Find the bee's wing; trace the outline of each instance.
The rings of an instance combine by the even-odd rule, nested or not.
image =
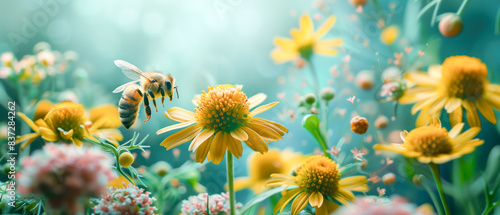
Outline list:
[[[143,77],[150,81],[152,81],[147,75],[138,68],[132,64],[122,60],[115,60],[114,62],[116,66],[120,68],[125,75],[129,78],[136,81]]]
[[[118,93],[123,91],[130,85],[134,84],[139,80],[135,80],[130,82],[129,82],[122,85],[116,88],[113,92],[114,93]]]

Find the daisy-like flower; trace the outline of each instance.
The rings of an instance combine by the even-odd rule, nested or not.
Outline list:
[[[500,111],[500,85],[491,84],[487,79],[488,72],[486,65],[476,58],[465,56],[454,56],[446,58],[441,67],[430,67],[428,73],[418,72],[406,73],[405,78],[413,88],[407,89],[404,94],[398,101],[403,104],[416,103],[412,109],[412,115],[420,111],[417,121],[417,126],[425,125],[434,116],[439,116],[443,107],[449,115],[452,126],[459,124],[463,121],[463,111],[462,106],[466,111],[466,117],[468,124],[472,127],[481,127],[478,111],[489,121],[494,124],[496,123],[496,117],[492,107]]]
[[[289,150],[280,151],[276,149],[270,149],[267,153],[263,154],[257,153],[253,153],[248,159],[249,177],[236,178],[234,184],[235,182],[235,190],[240,190],[244,188],[249,188],[256,194],[260,193],[264,188],[267,180],[271,179],[271,174],[277,173],[282,174],[289,174],[299,165],[300,165],[305,158],[302,154],[298,153],[294,153]]]
[[[293,29],[290,31],[291,39],[287,38],[275,38],[274,42],[277,48],[271,52],[271,56],[276,63],[281,63],[291,61],[301,57],[306,60],[310,59],[313,53],[332,56],[337,55],[337,50],[334,49],[342,44],[342,40],[338,38],[320,40],[332,27],[336,20],[334,16],[330,16],[322,26],[315,32],[312,20],[309,16],[305,15],[301,17],[300,24],[300,29]]]
[[[245,142],[250,148],[261,153],[267,152],[268,148],[267,144],[271,141],[279,141],[287,130],[283,125],[254,116],[265,111],[279,103],[277,102],[272,103],[258,107],[251,111],[250,110],[265,100],[266,96],[262,93],[248,99],[246,95],[241,91],[241,87],[236,87],[232,85],[219,85],[208,88],[207,93],[204,90],[197,103],[199,108],[195,108],[195,113],[176,107],[170,109],[165,113],[166,117],[181,123],[158,130],[157,134],[188,126],[190,126],[166,138],[161,144],[169,150],[186,142],[191,141],[189,150],[196,151],[196,162],[202,162],[208,157],[215,164],[219,164],[224,157],[226,150],[238,158],[242,155],[242,146],[241,141]]]
[[[461,132],[465,123],[460,123],[456,125],[448,132],[446,128],[441,127],[440,119],[433,117],[429,125],[416,128],[409,132],[405,131],[400,134],[404,142],[403,144],[393,144],[389,145],[377,144],[374,147],[375,150],[381,150],[390,151],[404,155],[406,157],[416,158],[420,163],[428,163],[441,164],[460,157],[473,151],[474,151],[475,147],[484,143],[484,140],[473,139],[480,131],[480,127],[474,127],[462,133]]]
[[[315,155],[310,157],[298,168],[296,176],[277,174],[272,174],[273,179],[269,180],[265,186],[270,188],[280,186],[299,186],[288,191],[284,190],[281,198],[276,205],[274,209],[274,213],[281,212],[294,197],[295,199],[292,203],[291,213],[295,215],[304,209],[308,203],[315,208],[315,214],[330,214],[340,206],[331,200],[334,199],[344,205],[348,204],[356,198],[351,191],[366,192],[370,189],[366,184],[368,181],[365,176],[354,176],[341,179],[340,170],[334,161],[324,156]]]
[[[120,125],[117,107],[111,108],[107,105],[95,108],[90,110],[90,118],[85,114],[85,110],[82,105],[71,102],[63,102],[52,106],[50,102],[46,101],[41,101],[35,111],[35,122],[22,113],[17,114],[36,132],[19,137],[15,143],[22,143],[21,148],[23,149],[30,144],[40,136],[47,142],[59,142],[72,143],[77,146],[82,146],[84,138],[94,139],[95,135],[117,145],[117,141],[121,141],[123,137],[117,129]]]

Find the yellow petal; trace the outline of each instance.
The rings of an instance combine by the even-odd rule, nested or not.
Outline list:
[[[248,139],[248,134],[240,127],[235,130],[230,132],[230,134],[233,138],[238,140],[241,141],[247,141]]]
[[[227,147],[228,149],[231,153],[233,155],[237,158],[241,157],[243,148],[242,147],[241,141],[235,139],[229,134],[228,133],[224,133],[224,138],[227,142]]]
[[[412,115],[416,114],[419,110],[426,109],[428,110],[432,104],[436,101],[437,98],[428,98],[430,99],[422,100],[418,102],[414,105],[413,106],[411,110]]]
[[[186,121],[188,122],[184,122],[180,123],[165,127],[161,129],[156,132],[157,135],[173,130],[186,127],[196,122],[194,121]]]
[[[404,153],[406,150],[403,148],[402,148],[400,144],[395,144],[387,145],[381,144],[377,144],[372,147],[376,150],[380,150],[389,151],[401,154],[405,154]]]
[[[213,140],[212,141],[210,151],[210,157],[211,161],[215,164],[218,164],[223,160],[227,147],[226,148],[227,143],[225,140],[225,133],[221,131],[216,133]]]
[[[33,134],[28,134],[21,137],[16,140],[16,144],[17,143],[25,141],[27,142],[23,143],[20,147],[22,151],[23,150],[41,135],[38,133],[31,133]]]
[[[444,107],[446,109],[447,113],[450,113],[454,111],[458,108],[461,108],[462,102],[462,100],[458,98],[450,98]]]
[[[282,63],[286,62],[291,61],[301,56],[300,55],[298,52],[294,51],[285,50],[281,49],[274,49],[271,53],[271,58],[277,63]]]
[[[436,86],[439,84],[439,80],[431,77],[426,73],[424,72],[409,72],[404,75],[404,78],[408,80],[409,82],[413,82],[417,84],[417,86],[424,87],[432,86]]]
[[[289,202],[296,196],[301,192],[304,190],[300,188],[293,188],[295,189],[288,190],[280,199],[276,205],[273,213],[277,213],[279,210],[280,214],[282,211]]]
[[[435,126],[433,127],[441,128],[441,120],[440,122],[439,118],[435,117],[432,117],[430,121],[430,125]]]
[[[480,128],[478,127],[473,127],[460,134],[455,138],[453,140],[456,144],[460,144],[464,142],[468,141],[475,137],[480,131]]]
[[[322,46],[318,46],[316,45],[313,50],[314,52],[315,53],[321,55],[334,56],[338,54],[337,50],[330,48]]]
[[[81,147],[83,144],[84,143],[80,140],[75,138],[71,138],[71,140],[73,143],[75,145],[79,147]]]
[[[263,93],[259,93],[249,98],[248,100],[249,104],[250,102],[249,109],[251,109],[257,106],[263,102],[268,97]]]
[[[303,210],[308,203],[309,201],[310,193],[306,192],[303,192],[297,196],[293,202],[291,207],[291,211],[292,215],[296,215]]]
[[[368,181],[365,176],[352,176],[350,177],[344,178],[339,181],[339,186],[344,189],[350,189],[368,183]],[[369,190],[365,191],[366,192]]]
[[[429,113],[432,114],[433,114],[440,111],[444,107],[448,100],[449,99],[445,97],[445,98],[440,99],[440,101],[438,98],[437,102],[433,103],[429,109]]]
[[[327,39],[319,41],[318,40],[315,44],[319,46],[326,47],[335,47],[339,46],[343,44],[343,40],[339,38],[334,38],[330,39]]]
[[[248,135],[248,140],[244,142],[253,150],[261,153],[264,153],[268,151],[268,147],[266,143],[258,133],[247,127],[242,127],[244,130]]]
[[[476,102],[476,106],[479,111],[487,120],[493,124],[496,124],[497,118],[496,120],[496,116],[490,104],[486,101],[482,99],[477,99]]]
[[[43,139],[49,142],[54,142],[58,140],[59,140],[59,136],[53,131],[45,127],[40,127],[39,131]]]
[[[269,104],[268,104],[261,106],[260,106],[256,108],[252,111],[251,111],[249,115],[252,117],[269,109],[273,107],[279,103],[280,102],[274,102]]]
[[[309,198],[309,204],[313,207],[321,207],[323,203],[324,197],[323,199],[323,195],[320,192],[316,191],[317,192],[313,192]]]
[[[314,32],[313,25],[312,21],[309,16],[305,15],[304,14],[301,18],[300,23],[300,29],[302,32],[304,37],[307,37],[305,38],[312,36]]]
[[[196,151],[199,146],[214,134],[214,130],[208,129],[204,129],[206,130],[201,131],[193,140],[190,145],[189,148],[190,152],[192,150]]]
[[[197,148],[196,153],[196,162],[203,163],[207,157],[209,150],[210,149],[213,138],[208,138]]]
[[[237,191],[250,187],[252,184],[249,179],[248,177],[243,177],[241,178],[235,178],[234,181],[234,190]]]
[[[419,114],[416,121],[416,126],[419,127],[424,126],[428,124],[432,117],[432,115],[428,113],[427,109],[423,109]]]
[[[464,123],[460,123],[456,125],[452,127],[452,128],[449,132],[449,134],[450,138],[454,139],[462,130],[464,126]]]
[[[17,112],[17,115],[21,117],[30,127],[33,131],[38,132],[39,127],[30,119],[24,114],[20,112]]]
[[[348,200],[349,201],[353,201],[355,198],[354,194],[350,191],[349,190],[340,188],[339,190],[338,188],[338,193],[342,195],[344,199]]]
[[[468,123],[470,127],[481,127],[481,125],[478,113],[473,102],[469,100],[464,100],[463,103],[463,105],[466,110],[466,118]]]
[[[293,40],[292,39],[284,38],[276,38],[275,37],[274,42],[275,45],[280,47],[281,49],[290,50],[294,49],[295,45]]]
[[[194,121],[195,119],[195,113],[194,113],[178,107],[171,107],[166,113],[165,111],[165,116],[170,119],[175,121],[180,122]]]
[[[171,150],[170,149],[182,144],[195,138],[200,131],[202,130],[202,126],[198,125],[200,124],[196,124],[188,127],[178,132],[171,135],[164,140],[160,145],[166,147],[167,150]]]
[[[437,95],[437,93],[431,92],[424,92],[416,94],[410,93],[409,91],[405,91],[405,92],[401,98],[399,98],[398,102],[403,104],[407,104],[414,103],[419,101],[424,100],[438,96]]]
[[[59,128],[58,129],[60,133],[60,135],[64,140],[68,140],[72,138],[74,133],[73,129],[71,129],[68,131],[63,130],[65,129]]]
[[[462,123],[463,119],[463,111],[461,107],[459,107],[449,114],[449,118],[451,126],[454,126],[460,123]]]
[[[337,204],[327,199],[328,200],[325,200],[322,206],[318,208],[316,208],[315,213],[317,215],[328,215],[332,213],[337,210],[340,206]]]
[[[282,135],[281,135],[277,132],[268,126],[257,123],[249,123],[248,126],[250,128],[260,135],[260,136],[269,141],[277,141],[281,139],[282,139]]]
[[[267,120],[260,118],[253,117],[252,119],[252,123],[258,123],[266,126],[271,128],[277,132],[282,136],[285,134],[283,133],[288,133],[288,129],[282,125],[278,123]]]
[[[336,20],[335,16],[330,16],[322,25],[317,31],[315,35],[315,38],[318,39],[322,38],[333,26]]]

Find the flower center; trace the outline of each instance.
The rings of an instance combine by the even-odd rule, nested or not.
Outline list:
[[[423,126],[413,130],[406,136],[404,146],[407,149],[411,151],[420,152],[426,156],[437,156],[441,154],[448,154],[452,152],[453,147],[451,142],[451,138],[449,137],[448,133],[445,128],[439,128],[432,126]]]
[[[486,78],[488,74],[486,65],[476,58],[465,56],[453,56],[447,58],[442,65],[442,76],[440,80],[439,91],[442,94],[448,97],[452,97],[464,99],[469,98],[478,98],[484,93],[485,85],[488,82]]]
[[[286,174],[284,164],[280,157],[280,153],[277,151],[269,151],[264,154],[256,154],[252,161],[250,172],[250,176],[257,180],[265,180],[269,179],[271,174],[275,173],[279,173]]]
[[[338,172],[336,163],[330,159],[322,156],[316,155],[306,160],[298,170],[297,173],[297,181],[300,187],[306,188],[308,191],[319,192],[324,195],[332,195],[338,191],[338,185],[340,176]]]
[[[314,41],[313,39],[308,39],[310,40],[306,40],[299,42],[298,43],[298,51],[303,59],[308,60],[310,59],[313,53]]]
[[[45,121],[49,121],[48,122],[50,126],[51,123],[55,132],[60,134],[61,138],[65,140],[70,140],[71,137],[81,140],[83,139],[84,131],[83,127],[84,121],[84,109],[82,105],[77,104],[70,102],[64,102],[56,105],[52,108],[52,111],[47,114]]]
[[[195,109],[196,113],[196,118],[199,124],[200,124],[206,129],[212,129],[216,132],[221,131],[230,132],[246,124],[249,112],[249,104],[247,100],[247,96],[241,91],[241,88],[234,87],[233,85],[216,85],[218,86],[208,88],[206,93],[204,90],[198,102],[198,108]]]

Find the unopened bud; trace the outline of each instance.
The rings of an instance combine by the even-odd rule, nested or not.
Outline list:
[[[119,157],[119,164],[123,167],[129,167],[134,161],[134,156],[129,152],[123,152]]]
[[[351,122],[351,129],[354,133],[361,134],[365,134],[369,126],[369,124],[366,118],[358,116],[356,116],[352,118],[350,124]]]
[[[443,36],[449,37],[453,37],[457,35],[461,32],[463,27],[463,23],[461,17],[454,13],[447,13],[440,16],[442,17],[439,23],[439,30]]]
[[[389,173],[385,174],[382,178],[383,183],[386,185],[388,185],[394,183],[396,180],[396,175],[393,173]]]
[[[335,95],[335,90],[333,88],[329,87],[326,87],[322,89],[320,93],[320,96],[322,100],[329,101],[333,99]]]
[[[306,104],[310,105],[314,104],[314,103],[316,100],[316,96],[312,93],[308,93],[304,95],[304,100]]]

